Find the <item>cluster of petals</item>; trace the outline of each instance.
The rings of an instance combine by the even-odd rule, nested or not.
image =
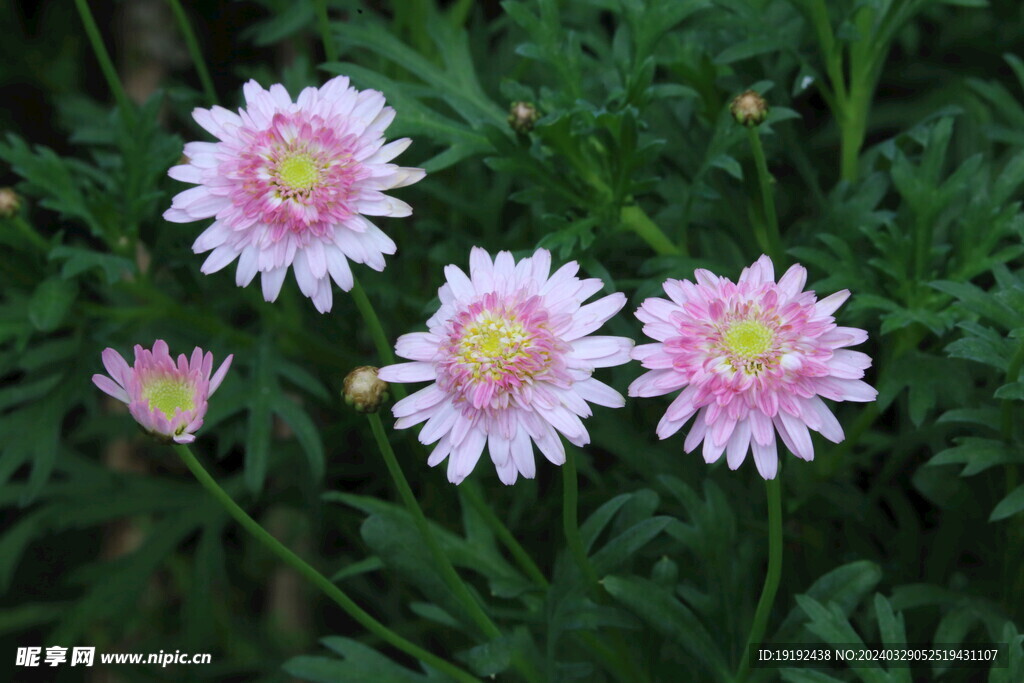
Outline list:
[[[702,269],[694,271],[696,282],[670,279],[662,285],[669,299],[648,298],[635,313],[655,343],[636,346],[631,355],[649,370],[629,386],[629,396],[651,397],[683,389],[667,409],[656,430],[661,439],[671,436],[696,415],[683,446],[690,453],[703,441],[704,460],[714,463],[725,451],[729,467],[736,470],[751,450],[758,470],[765,479],[775,478],[778,467],[776,432],[790,451],[803,460],[813,460],[812,429],[836,444],[845,438],[842,428],[823,400],[868,402],[874,400],[878,392],[861,379],[872,360],[865,354],[845,348],[867,341],[865,330],[837,326],[832,315],[849,296],[847,289],[818,300],[813,291],[803,291],[807,274],[803,267],[795,264],[776,283],[772,261],[765,255],[743,271],[737,284]]]
[[[233,356],[229,355],[213,375],[213,355],[196,347],[189,358],[182,354],[174,361],[164,340],[156,340],[151,351],[139,345],[134,346],[135,363],[131,367],[115,349],[108,348],[102,352],[102,360],[109,376],[97,374],[92,377],[94,384],[107,394],[127,404],[131,415],[145,431],[181,444],[193,442],[196,431],[202,426],[208,399],[220,385],[230,366]]]
[[[439,289],[440,309],[427,321],[428,331],[403,335],[396,343],[396,354],[411,361],[380,369],[379,378],[389,382],[433,382],[393,406],[397,429],[425,423],[418,437],[423,444],[436,444],[427,463],[434,467],[448,457],[448,479],[457,485],[473,470],[485,446],[502,482],[512,485],[518,476],[535,477],[534,445],[555,466],[566,462],[560,435],[579,447],[589,443],[589,435],[581,420],[592,415],[589,403],[610,407],[624,406],[623,396],[592,376],[595,369],[628,363],[633,341],[623,337],[590,335],[626,305],[625,295],[616,292],[588,304],[582,303],[604,287],[600,278],[579,279],[577,262],[570,262],[551,274],[551,254],[543,248],[517,262],[509,252],[500,252],[493,258],[483,248],[472,249],[469,275],[453,264],[445,268],[446,283]]]
[[[381,271],[385,266],[384,255],[396,253],[396,243],[364,216],[410,216],[409,204],[385,195],[384,191],[410,185],[424,177],[423,169],[405,168],[388,163],[411,144],[407,138],[385,144],[383,133],[396,115],[379,91],[350,88],[348,78],[338,76],[319,88],[305,88],[294,102],[280,83],[265,90],[253,80],[243,86],[246,106],[235,113],[218,106],[193,111],[194,119],[219,142],[187,142],[184,152],[189,162],[170,168],[170,177],[197,185],[177,195],[163,218],[182,223],[211,218],[216,219],[193,243],[195,253],[210,252],[201,270],[210,275],[237,260],[236,283],[244,288],[260,272],[264,299],[275,301],[290,266],[299,287],[321,313],[331,310],[333,299],[331,279],[345,292],[354,286],[349,260]]]

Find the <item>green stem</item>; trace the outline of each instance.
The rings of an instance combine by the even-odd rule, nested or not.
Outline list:
[[[353,277],[353,286],[351,294],[361,315],[368,328],[382,365],[390,365],[396,362],[394,353],[386,334],[373,306],[357,278]],[[403,399],[406,395],[405,387],[400,384],[392,384],[391,389],[398,399]]]
[[[99,30],[86,0],[75,0],[77,9],[94,52],[109,88],[114,96],[122,115],[127,123],[132,124],[134,120],[134,108],[121,83],[112,61],[105,47]]]
[[[852,183],[857,181],[859,170],[859,155],[865,139],[866,129],[867,108],[869,104],[870,89],[858,80],[851,83],[849,95],[843,103],[844,108],[840,116],[841,136],[841,174],[842,180]]]
[[[176,445],[175,450],[200,483],[229,513],[247,531],[258,541],[312,584],[320,589],[340,606],[354,619],[373,634],[400,650],[459,681],[474,682],[478,680],[460,668],[428,652],[400,636],[379,622],[363,610],[332,582],[285,546],[248,515],[217,483],[185,445]]]
[[[505,546],[524,572],[540,587],[545,588],[549,587],[549,582],[529,554],[518,542],[505,525],[497,516],[491,507],[482,498],[476,483],[472,481],[466,481],[461,485],[460,490],[465,496],[470,504],[484,520],[495,534],[501,543]]]
[[[566,449],[566,461],[563,467],[563,530],[568,546],[579,568],[588,582],[594,587],[599,587],[599,579],[588,559],[579,530],[577,514],[578,498],[578,491],[577,472],[575,460],[576,454],[574,449]]]
[[[209,104],[213,105],[217,103],[217,95],[211,77],[195,36],[187,17],[179,0],[168,0],[184,39],[194,65],[196,69]]]
[[[778,268],[782,264],[783,254],[782,242],[779,229],[774,200],[774,194],[762,144],[757,127],[747,127],[748,135],[758,177],[765,223],[767,227],[767,234],[759,234],[759,240],[762,246]]]
[[[448,559],[430,528],[429,523],[413,493],[392,449],[378,414],[370,413],[368,418],[374,437],[401,498],[411,515],[420,533],[424,538],[444,581],[462,603],[466,611],[488,638],[495,639],[501,637],[501,632],[482,609],[478,601],[469,590]]]
[[[632,230],[652,248],[658,255],[680,255],[687,256],[686,252],[670,240],[665,234],[650,218],[639,205],[631,205],[622,207],[620,218],[621,224]]]
[[[318,28],[320,32],[326,59],[329,63],[338,61],[338,53],[336,45],[331,38],[329,20],[327,10],[327,4],[326,0],[314,0],[313,4],[317,18]]]
[[[767,572],[762,592],[755,613],[752,625],[737,674],[737,681],[746,681],[750,667],[749,659],[751,650],[757,647],[761,644],[780,581],[782,566],[782,531],[781,486],[778,474],[774,479],[766,480],[766,489],[768,505],[769,545],[769,556]]]

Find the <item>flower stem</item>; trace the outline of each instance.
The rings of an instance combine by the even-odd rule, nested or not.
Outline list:
[[[549,582],[526,550],[522,547],[504,524],[497,516],[489,505],[484,502],[475,481],[466,481],[461,485],[460,490],[471,505],[484,520],[502,543],[507,548],[522,570],[541,588],[549,587]]]
[[[317,18],[318,28],[320,32],[326,58],[327,62],[334,62],[338,61],[338,54],[336,45],[330,35],[330,26],[327,11],[327,5],[326,0],[314,0],[313,4]]]
[[[176,445],[175,450],[200,483],[235,519],[240,525],[269,550],[290,566],[312,584],[320,589],[340,606],[354,619],[372,633],[394,647],[448,675],[457,681],[474,682],[478,680],[460,668],[426,651],[392,631],[363,610],[338,587],[279,541],[248,515],[216,482],[192,453],[188,446]]]
[[[217,95],[208,69],[200,49],[194,32],[179,0],[168,0],[184,39],[194,65],[196,69],[209,104],[213,105],[217,103]]]
[[[87,35],[106,81],[118,105],[121,115],[129,125],[134,121],[134,111],[133,106],[124,89],[111,59],[105,47],[99,30],[86,0],[74,0]]]
[[[353,286],[351,294],[369,330],[382,365],[390,365],[395,363],[395,356],[386,334],[373,306],[358,280],[353,275]],[[391,389],[399,400],[407,395],[404,386],[400,384],[392,384]]]
[[[477,599],[473,596],[448,559],[429,526],[428,521],[417,501],[405,477],[389,442],[379,415],[374,412],[367,415],[375,439],[400,496],[424,539],[445,582],[463,605],[469,615],[488,638],[495,639],[501,637],[501,632],[482,609]]]
[[[588,559],[579,530],[577,514],[578,496],[577,470],[575,460],[576,454],[574,449],[566,449],[566,461],[563,467],[563,530],[568,546],[579,568],[588,582],[594,587],[599,587],[599,579]]]
[[[775,207],[773,190],[771,186],[771,177],[768,171],[765,155],[757,127],[747,127],[748,135],[757,172],[761,195],[764,218],[767,229],[767,234],[758,229],[758,240],[761,246],[777,266],[782,263],[783,251]]]
[[[782,521],[780,480],[777,474],[775,479],[765,480],[768,506],[769,546],[769,555],[767,572],[762,592],[755,613],[751,629],[742,656],[736,679],[738,681],[746,680],[750,667],[750,651],[761,644],[777,591],[781,575],[782,565]]]
[[[672,242],[644,211],[639,205],[623,206],[620,215],[620,219],[622,224],[633,231],[650,246],[658,255],[680,255],[687,256],[686,251]]]

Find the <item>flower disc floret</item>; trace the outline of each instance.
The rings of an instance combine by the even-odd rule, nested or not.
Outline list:
[[[550,253],[542,249],[517,263],[509,252],[501,252],[493,259],[484,249],[472,249],[469,276],[453,264],[445,269],[447,283],[439,289],[440,309],[427,321],[429,331],[402,335],[396,345],[396,354],[412,361],[382,368],[378,377],[389,382],[433,381],[430,385],[393,405],[397,429],[425,423],[418,437],[423,444],[437,443],[427,463],[433,467],[448,458],[448,479],[457,485],[473,470],[485,446],[502,482],[512,485],[518,476],[535,477],[534,443],[548,460],[559,466],[566,460],[560,435],[580,447],[590,441],[581,419],[591,415],[590,403],[616,408],[625,404],[621,394],[591,376],[595,369],[627,363],[633,341],[624,337],[589,336],[625,305],[625,297],[617,292],[583,306],[583,302],[602,288],[602,280],[577,278],[578,264],[570,262],[551,275]]]
[[[192,142],[185,145],[186,163],[170,168],[170,177],[198,185],[177,195],[163,217],[172,222],[187,222],[216,218],[192,245],[195,253],[211,252],[201,270],[212,274],[237,260],[236,285],[247,286],[259,272],[266,301],[275,301],[290,266],[302,293],[311,298],[319,312],[329,311],[333,301],[331,279],[346,292],[354,286],[348,261],[365,264],[378,271],[385,269],[384,255],[396,253],[395,243],[364,216],[409,216],[412,207],[382,192],[413,184],[424,176],[422,169],[399,167],[389,162],[409,146],[409,138],[384,144],[383,133],[396,114],[377,90],[357,91],[345,77],[336,77],[319,88],[305,88],[294,103],[283,86],[276,84],[265,90],[252,80],[243,89],[247,105],[236,114],[220,107],[194,110],[193,116],[218,142]]]
[[[92,379],[95,385],[107,394],[128,405],[130,413],[143,429],[157,437],[169,439],[181,444],[194,441],[194,433],[202,426],[208,399],[220,385],[234,357],[230,354],[212,376],[213,356],[196,347],[190,358],[181,353],[176,362],[170,355],[166,341],[156,340],[151,351],[136,344],[134,365],[130,367],[118,352],[109,347],[102,354],[102,359],[109,376],[95,374]]]
[[[837,326],[831,314],[850,296],[846,289],[818,301],[813,291],[803,291],[807,273],[801,265],[794,265],[776,283],[772,261],[763,255],[735,283],[702,269],[695,271],[696,282],[667,279],[663,286],[670,299],[648,298],[635,313],[645,325],[644,332],[658,343],[637,346],[631,354],[649,370],[630,385],[629,396],[658,396],[682,389],[659,423],[657,433],[663,440],[680,430],[685,423],[696,416],[683,446],[688,453],[702,442],[705,461],[714,463],[725,451],[730,468],[736,469],[751,450],[759,472],[766,479],[775,478],[778,466],[776,432],[790,451],[806,461],[814,458],[810,429],[837,443],[845,438],[842,428],[822,400],[873,401],[878,393],[861,379],[872,360],[865,354],[845,349],[867,340],[864,330]]]

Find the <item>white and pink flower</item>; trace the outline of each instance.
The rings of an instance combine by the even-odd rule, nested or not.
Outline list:
[[[118,352],[108,347],[102,354],[103,363],[110,376],[95,374],[91,379],[99,389],[128,405],[130,413],[142,428],[151,434],[184,444],[194,441],[194,433],[202,426],[208,399],[220,385],[234,357],[230,354],[211,378],[213,355],[196,347],[189,359],[182,353],[175,362],[170,355],[166,341],[156,340],[151,351],[136,344],[134,366],[130,366]]]
[[[402,335],[396,345],[396,354],[413,362],[383,367],[378,378],[390,382],[433,382],[429,386],[396,403],[393,410],[399,430],[425,422],[418,439],[425,444],[437,443],[427,463],[434,467],[448,457],[448,479],[457,485],[473,470],[485,446],[502,482],[512,485],[519,475],[533,479],[536,469],[532,444],[555,466],[566,462],[560,434],[578,447],[589,443],[589,435],[581,419],[592,415],[588,402],[609,407],[623,407],[624,397],[592,376],[594,369],[626,364],[633,341],[625,337],[589,336],[624,306],[627,298],[618,292],[586,305],[582,303],[604,287],[601,279],[578,279],[578,264],[572,261],[550,275],[551,253],[542,249],[516,263],[510,252],[500,252],[494,259],[480,247],[471,251],[469,276],[453,264],[445,268],[447,283],[439,289],[441,307],[427,322],[429,331]]]
[[[280,83],[265,90],[253,80],[243,86],[246,106],[236,114],[221,107],[193,110],[195,120],[220,141],[186,143],[188,163],[170,168],[170,177],[198,185],[177,195],[163,217],[170,222],[189,222],[214,217],[215,221],[193,243],[195,253],[211,251],[201,270],[209,275],[237,260],[236,285],[246,287],[260,272],[265,300],[276,300],[290,265],[302,293],[311,299],[320,313],[331,310],[333,299],[331,279],[346,292],[354,285],[348,260],[382,271],[385,266],[384,254],[395,254],[396,244],[364,216],[410,216],[411,206],[382,192],[412,184],[425,177],[422,168],[404,168],[388,163],[410,145],[408,137],[385,145],[383,133],[396,114],[379,91],[350,88],[347,77],[335,77],[320,88],[305,88],[294,103]]]
[[[814,459],[810,428],[836,444],[844,439],[843,429],[822,400],[871,402],[878,392],[861,379],[872,361],[866,354],[844,348],[866,342],[867,333],[860,329],[836,326],[832,314],[851,294],[846,289],[818,301],[813,291],[803,291],[807,274],[803,266],[793,265],[776,284],[772,261],[764,255],[742,273],[737,284],[702,269],[695,270],[696,282],[668,279],[663,286],[670,299],[648,298],[635,313],[644,324],[644,333],[658,342],[636,346],[631,355],[649,370],[630,385],[628,394],[637,397],[658,396],[682,389],[658,425],[657,434],[662,440],[676,433],[692,416],[697,415],[683,446],[690,453],[702,442],[705,462],[716,462],[725,451],[730,469],[737,469],[751,449],[759,473],[767,480],[776,477],[778,466],[776,431],[788,449],[804,461]]]

